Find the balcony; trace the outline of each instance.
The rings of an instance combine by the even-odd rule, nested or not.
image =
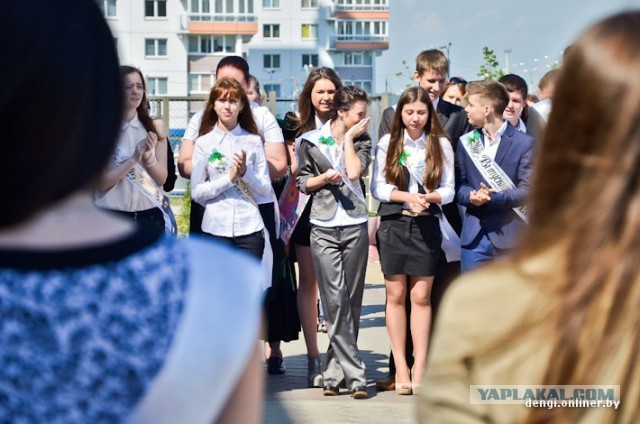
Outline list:
[[[334,10],[334,12],[330,19],[354,19],[358,20],[362,19],[367,20],[388,20],[390,16],[388,4],[336,4]]]
[[[204,34],[223,35],[227,34],[238,35],[254,35],[258,33],[258,24],[256,15],[244,14],[203,14],[192,13],[188,15],[182,15],[180,21],[180,25],[182,32],[193,34]]]
[[[389,39],[388,35],[361,35],[343,34],[330,37],[330,44],[329,49],[336,51],[358,51],[381,50],[387,50],[389,47]]]

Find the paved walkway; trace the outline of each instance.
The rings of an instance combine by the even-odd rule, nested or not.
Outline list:
[[[415,423],[414,403],[416,396],[399,396],[392,392],[376,392],[374,380],[386,377],[388,369],[389,345],[384,316],[384,306],[385,298],[383,278],[378,263],[370,263],[368,266],[361,319],[361,326],[358,344],[367,369],[369,399],[355,401],[345,389],[336,397],[324,397],[320,389],[306,389],[306,370],[307,364],[304,340],[301,331],[299,340],[287,343],[282,345],[287,371],[285,375],[279,376],[267,375],[264,415],[264,423],[361,423]],[[317,333],[321,352],[326,352],[328,341],[327,334]]]

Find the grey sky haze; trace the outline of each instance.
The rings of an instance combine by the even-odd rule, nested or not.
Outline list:
[[[478,79],[477,74],[483,62],[482,49],[485,45],[495,51],[501,66],[505,66],[505,49],[509,49],[510,72],[518,74],[537,87],[537,81],[561,56],[561,52],[590,24],[606,16],[624,9],[640,7],[640,0],[447,0],[389,0],[390,10],[390,48],[377,59],[377,91],[384,91],[386,82],[391,92],[402,91],[409,82],[408,72],[401,63],[405,59],[412,73],[415,67],[415,57],[422,49],[443,47],[450,43],[451,76],[461,76],[469,80]],[[404,72],[403,77],[397,77],[396,72]]]

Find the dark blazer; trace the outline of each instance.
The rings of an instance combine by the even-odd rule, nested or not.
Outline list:
[[[440,99],[436,109],[436,113],[447,135],[452,142],[454,150],[459,137],[473,129],[468,123],[466,114],[463,108]],[[389,107],[383,111],[378,132],[378,139],[390,132],[391,119],[395,111],[394,107]]]
[[[356,217],[367,214],[367,206],[342,181],[339,185],[328,184],[313,192],[307,191],[307,180],[312,177],[320,175],[333,168],[330,162],[317,146],[312,143],[308,138],[322,136],[322,129],[303,134],[301,142],[299,156],[299,166],[296,180],[299,190],[304,193],[312,195],[312,203],[310,215],[310,219],[328,220],[334,216],[340,201],[344,209],[349,216]],[[371,161],[371,140],[369,134],[365,134],[354,141],[355,151],[361,162],[361,171],[365,172]],[[357,180],[353,185],[361,185]]]
[[[468,123],[467,116],[463,108],[440,99],[436,109],[436,113],[447,135],[452,142],[452,146],[455,151],[459,137],[473,129]],[[455,201],[442,206],[443,213],[457,234],[460,234],[462,227],[462,220],[458,210],[458,207]],[[390,127],[393,115],[395,111],[394,107],[389,107],[383,111],[379,127],[378,136],[378,140],[390,132]]]
[[[523,221],[511,208],[523,205],[527,197],[532,170],[533,150],[534,141],[532,137],[518,131],[509,122],[502,137],[496,154],[495,161],[516,185],[516,189],[492,194],[490,202],[479,207],[470,204],[470,192],[480,188],[480,182],[490,186],[477,169],[463,146],[459,145],[456,152],[456,199],[459,204],[466,207],[461,236],[462,246],[470,244],[482,229],[487,233],[489,238],[496,248],[503,249],[509,248],[514,245],[519,228],[523,225]],[[480,131],[482,143],[485,138]]]

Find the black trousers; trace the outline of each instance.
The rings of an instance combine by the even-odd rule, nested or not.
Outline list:
[[[151,228],[156,229],[160,232],[165,232],[165,224],[163,212],[158,208],[154,208],[146,210],[133,212],[124,211],[110,210],[122,216],[126,217],[135,221],[136,223],[144,225]]]
[[[245,251],[259,260],[262,259],[265,243],[264,235],[262,231],[258,231],[247,235],[232,237],[226,237],[213,235],[204,233],[208,237],[234,246],[241,250]]]

